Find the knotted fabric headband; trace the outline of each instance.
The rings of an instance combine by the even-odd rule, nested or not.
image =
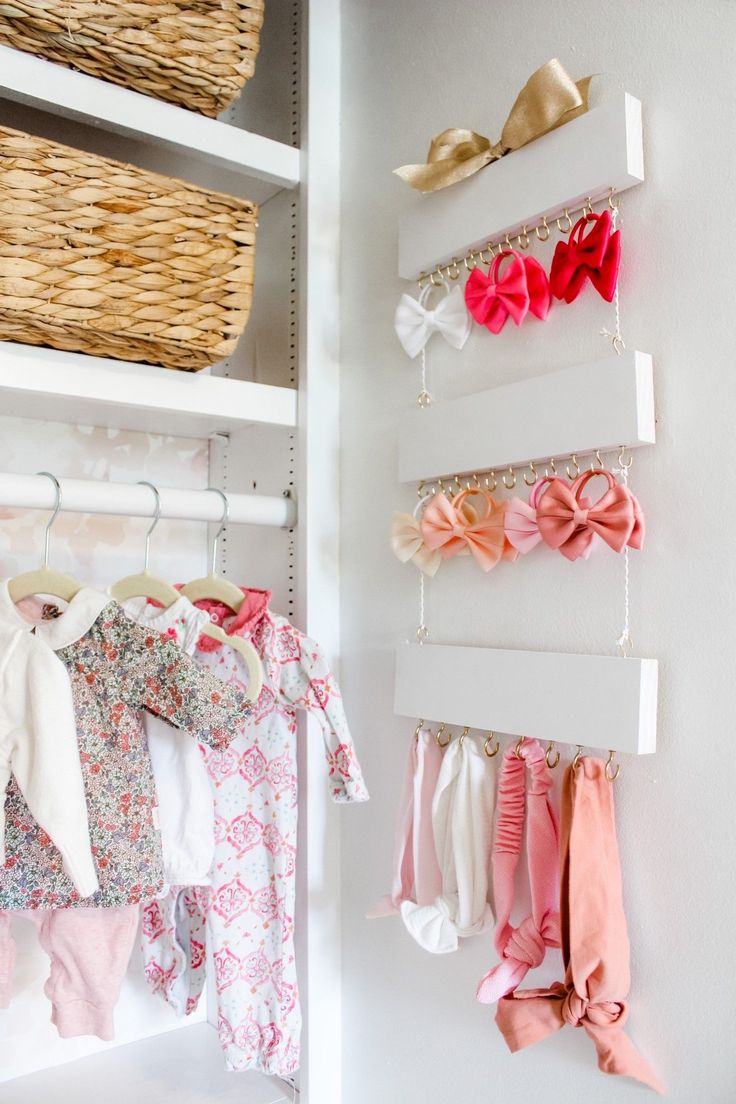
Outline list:
[[[630,950],[623,901],[620,863],[614,819],[613,788],[605,774],[605,762],[584,757],[568,770],[563,787],[561,838],[561,920],[563,957],[566,968],[565,981],[544,989],[519,990],[500,998],[495,1019],[512,1053],[541,1040],[567,1025],[584,1028],[596,1047],[599,1069],[606,1073],[631,1077],[663,1094],[663,1084],[623,1030],[629,1012],[626,1000],[630,986]]]

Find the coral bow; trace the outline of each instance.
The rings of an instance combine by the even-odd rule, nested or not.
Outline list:
[[[395,512],[393,516],[390,542],[393,553],[402,563],[411,561],[425,574],[429,576],[435,576],[441,562],[441,556],[438,551],[427,548],[423,540],[418,519],[410,514]]]
[[[497,254],[487,274],[477,268],[473,269],[465,286],[465,300],[469,310],[476,322],[487,327],[492,333],[500,333],[509,315],[518,327],[530,311],[541,319],[546,318],[550,304],[550,289],[546,274],[540,264],[532,258],[523,256],[514,249]],[[502,264],[508,258],[510,262],[501,276],[500,270]]]
[[[440,556],[444,559],[468,550],[482,569],[488,573],[506,553],[508,559],[504,529],[505,503],[498,504],[487,492],[478,492],[486,501],[485,515],[479,518],[465,502],[468,492],[462,492],[451,502],[441,493],[436,494],[426,508],[420,526],[425,545],[430,549],[439,551]]]
[[[556,299],[564,299],[568,304],[577,298],[588,278],[604,300],[612,302],[617,284],[620,263],[620,230],[611,231],[613,225],[610,211],[604,210],[601,214],[590,213],[577,221],[567,242],[559,242],[556,247],[550,271],[550,290]],[[589,232],[583,236],[586,225],[593,223]]]
[[[636,519],[631,496],[625,487],[617,482],[609,472],[597,471],[588,473],[571,486],[560,478],[551,479],[537,506],[537,522],[541,536],[547,545],[560,551],[571,561],[585,554],[596,533],[615,551],[621,553],[631,537]],[[602,475],[608,479],[610,489],[592,506],[586,506],[579,493],[592,475]]]
[[[458,286],[443,297],[434,309],[427,309],[424,304],[426,296],[423,292],[418,301],[407,294],[402,294],[396,309],[394,323],[396,333],[406,353],[412,358],[418,355],[433,333],[440,333],[454,349],[462,349],[470,333],[472,322],[465,305],[462,291]]]

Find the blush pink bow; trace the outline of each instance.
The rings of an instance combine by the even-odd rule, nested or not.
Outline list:
[[[425,574],[431,577],[435,575],[441,563],[441,557],[439,551],[428,549],[423,540],[418,519],[410,514],[395,512],[393,516],[390,541],[392,550],[395,556],[403,563],[411,561]]]
[[[488,491],[462,491],[450,502],[443,493],[436,494],[425,510],[420,526],[424,543],[429,549],[438,550],[443,560],[468,550],[483,571],[489,572],[502,557],[515,558],[516,551],[507,546],[504,530],[505,503],[498,504]],[[485,501],[485,511],[482,517],[478,516],[473,508],[465,501],[468,496],[479,497]]]
[[[635,514],[631,496],[626,487],[618,483],[610,472],[603,470],[585,472],[572,486],[559,478],[551,479],[537,506],[537,522],[542,538],[548,546],[557,549],[571,561],[581,557],[589,548],[594,536],[599,535],[615,552],[621,552],[631,537],[635,524]],[[609,488],[593,506],[585,506],[580,493],[588,481],[595,475],[600,475],[608,480]]]
[[[476,322],[484,326],[494,333],[499,333],[510,316],[518,327],[530,311],[541,319],[546,318],[550,307],[551,297],[549,282],[542,266],[534,258],[523,256],[515,250],[506,250],[496,256],[487,274],[479,268],[473,269],[465,286],[465,299],[468,309]],[[505,270],[501,275],[501,265],[508,260]]]

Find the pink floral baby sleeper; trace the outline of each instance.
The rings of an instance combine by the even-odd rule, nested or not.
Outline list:
[[[268,612],[269,592],[243,589],[247,600],[235,618],[226,607],[202,602],[225,630],[251,639],[264,663],[264,685],[254,709],[253,722],[225,749],[201,747],[215,791],[215,864],[209,902],[204,891],[179,890],[144,908],[143,945],[146,972],[150,986],[177,1009],[192,1010],[202,989],[205,966],[205,933],[210,942],[215,969],[219,1035],[229,1070],[256,1069],[276,1075],[289,1075],[298,1068],[301,1024],[294,950],[294,917],[297,823],[297,709],[307,710],[319,720],[324,736],[333,800],[346,803],[366,800],[368,796],[353,749],[339,689],[319,646],[282,618]],[[203,637],[197,656],[226,683],[247,686],[246,666],[237,652]]]
[[[135,624],[116,603],[91,588],[82,588],[59,618],[36,624],[36,634],[54,650],[68,670],[71,680],[93,856],[100,889],[90,897],[81,898],[63,867],[60,853],[32,816],[17,784],[11,779],[6,796],[5,866],[0,872],[0,909],[56,908],[74,906],[122,906],[153,898],[163,885],[160,834],[156,826],[155,789],[141,719],[142,709],[157,715],[175,727],[187,729],[211,747],[225,748],[232,737],[235,723],[251,717],[252,707],[240,686],[225,686],[195,661],[182,653],[173,641]],[[29,631],[30,626],[10,600],[6,584],[0,584],[0,598],[4,616],[13,617]]]

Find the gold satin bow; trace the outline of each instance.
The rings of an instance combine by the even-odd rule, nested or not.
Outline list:
[[[402,166],[393,171],[414,188],[425,193],[439,190],[468,177],[483,167],[568,122],[587,111],[590,76],[575,83],[556,57],[534,72],[519,94],[504,125],[500,140],[494,144],[487,138],[473,131],[460,128],[449,128],[432,139],[426,164]]]

